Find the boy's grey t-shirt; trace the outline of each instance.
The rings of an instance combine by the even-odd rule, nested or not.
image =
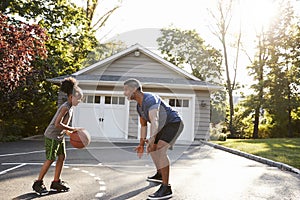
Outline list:
[[[66,102],[61,105],[52,119],[50,123],[44,133],[45,137],[52,139],[54,139],[58,141],[62,141],[64,137],[64,134],[62,130],[56,128],[55,125],[55,121],[59,113],[63,107],[65,107],[69,110],[68,111],[64,117],[64,118],[68,117],[67,125],[69,124],[72,117],[73,111],[73,107],[67,102]]]
[[[159,130],[167,124],[170,123],[180,122],[181,118],[178,112],[174,110],[157,95],[150,93],[146,93],[145,91],[144,96],[141,107],[138,103],[137,106],[137,111],[141,117],[150,122],[149,115],[149,111],[153,109],[158,109],[159,111]]]

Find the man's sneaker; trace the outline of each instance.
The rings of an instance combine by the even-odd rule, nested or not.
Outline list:
[[[69,191],[70,188],[69,187],[67,183],[63,181],[59,180],[60,181],[53,181],[51,184],[50,189],[53,191],[59,191],[57,192],[65,191]]]
[[[158,190],[153,194],[148,196],[148,199],[151,200],[155,200],[168,199],[172,197],[172,193],[171,186],[169,185],[164,185],[162,184]]]
[[[154,182],[162,183],[162,176],[158,171],[154,176],[148,177],[147,176],[147,181]]]
[[[49,193],[49,192],[46,188],[43,182],[43,180],[36,180],[33,185],[32,187],[34,191],[40,195],[45,195]]]

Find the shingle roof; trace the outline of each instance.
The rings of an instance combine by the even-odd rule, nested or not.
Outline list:
[[[162,58],[149,50],[138,44],[136,44],[112,56],[98,62],[75,73],[71,75],[58,77],[51,79],[47,80],[54,83],[59,83],[66,77],[73,76],[78,80],[80,84],[85,85],[112,85],[114,86],[119,85],[123,85],[124,81],[130,78],[135,78],[141,81],[142,85],[150,85],[153,87],[160,87],[163,85],[174,88],[179,88],[184,89],[188,87],[188,86],[193,89],[204,90],[219,90],[223,88],[223,87],[211,84],[200,80],[196,77],[183,70]],[[180,74],[182,74],[184,78],[167,78],[145,77],[134,77],[124,76],[102,75],[85,75],[85,72],[92,70],[98,67],[105,66],[105,64],[113,61],[118,59],[123,56],[133,51],[138,50],[144,53],[153,59],[161,63],[165,66],[175,71]]]
[[[219,90],[223,87],[215,85],[202,81],[191,80],[183,79],[165,78],[145,77],[136,77],[122,76],[100,75],[73,75],[71,76],[75,78],[78,80],[79,84],[86,85],[123,85],[124,81],[130,78],[135,78],[139,80],[143,85],[155,85],[159,86],[163,85],[170,86],[176,88],[185,88],[190,87],[196,89],[215,90]],[[61,76],[51,79],[48,80],[51,82],[55,83],[59,83],[65,78],[70,76]]]

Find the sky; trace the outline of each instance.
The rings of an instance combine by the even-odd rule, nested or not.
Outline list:
[[[117,5],[122,5],[119,9],[114,12],[107,22],[105,27],[98,32],[97,38],[103,42],[115,39],[124,41],[129,46],[139,43],[158,54],[156,40],[160,33],[159,29],[171,26],[182,29],[195,29],[206,42],[218,49],[221,49],[221,44],[217,37],[212,32],[214,29],[214,22],[208,10],[215,11],[216,5],[216,0],[122,0],[122,3],[118,0],[104,0],[100,1],[101,7],[96,11],[100,15]],[[242,25],[243,33],[242,37],[245,48],[246,47],[249,54],[253,54],[255,35],[255,31],[259,29],[262,25],[266,26],[276,11],[272,0],[240,0],[240,6],[234,15],[239,16],[244,20]],[[237,80],[242,84],[246,85],[252,82],[252,78],[248,74],[246,67],[249,63],[248,58],[242,53],[239,64]],[[299,13],[300,7],[300,0],[291,0],[295,8]],[[233,20],[230,33],[235,34],[238,22]],[[233,59],[235,53],[233,47],[230,52],[229,59]]]

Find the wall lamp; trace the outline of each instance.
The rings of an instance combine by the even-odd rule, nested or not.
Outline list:
[[[207,104],[203,99],[200,104],[201,107],[205,108],[207,105]]]

